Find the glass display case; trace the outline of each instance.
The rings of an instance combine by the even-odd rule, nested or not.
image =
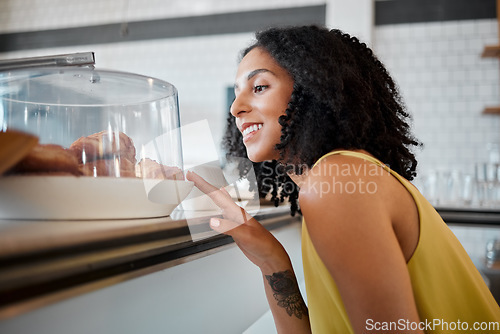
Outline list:
[[[102,70],[92,67],[51,66],[22,68],[0,72],[0,132],[18,131],[34,135],[38,138],[38,143],[18,162],[0,176],[0,219],[116,219],[153,217],[169,215],[173,210],[191,190],[192,183],[184,180],[177,90],[172,84],[153,78],[130,73]]]

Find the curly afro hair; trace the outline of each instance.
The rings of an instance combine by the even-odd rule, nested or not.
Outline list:
[[[287,197],[291,203],[292,216],[297,210],[298,187],[288,187],[290,180],[285,172],[286,166],[306,166],[310,168],[321,156],[335,149],[361,149],[369,152],[405,178],[412,180],[416,175],[417,162],[411,148],[421,145],[410,133],[409,117],[395,83],[384,66],[367,46],[356,38],[336,29],[332,30],[317,26],[272,28],[256,33],[256,42],[242,52],[242,57],[256,47],[266,50],[282,68],[288,71],[294,81],[294,87],[286,112],[278,120],[282,127],[280,141],[275,147],[280,153],[280,160],[254,163],[261,198],[270,193],[276,205]],[[229,114],[223,146],[228,156],[247,157],[241,134],[235,126],[234,117]],[[302,170],[294,168],[295,172],[300,174]]]

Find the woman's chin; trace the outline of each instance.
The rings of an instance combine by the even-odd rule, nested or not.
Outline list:
[[[255,163],[259,163],[260,162],[265,161],[265,159],[262,159],[257,156],[250,154],[249,155],[247,151],[247,153],[248,159],[253,162]]]
[[[274,160],[275,160],[279,158],[279,154],[278,152],[273,150],[273,152],[266,152],[262,150],[254,150],[251,148],[247,147],[247,155],[249,160],[256,163],[265,161]]]

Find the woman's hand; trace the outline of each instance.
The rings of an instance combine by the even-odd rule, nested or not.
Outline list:
[[[278,333],[310,333],[308,311],[300,292],[291,262],[285,250],[276,238],[255,219],[235,203],[224,188],[218,189],[193,172],[187,172],[187,180],[193,181],[200,190],[209,196],[222,211],[224,219],[212,218],[210,224],[214,230],[231,236],[247,258],[260,268],[263,275],[265,291],[275,322]]]
[[[264,274],[274,273],[290,266],[290,260],[284,248],[274,236],[255,219],[251,216],[242,208],[235,203],[227,191],[223,188],[219,189],[210,184],[194,172],[188,172],[186,176],[188,180],[193,181],[196,187],[209,196],[222,211],[223,219],[216,218],[212,218],[210,222],[211,228],[216,231],[233,237],[234,241],[247,257],[251,261],[261,269]]]

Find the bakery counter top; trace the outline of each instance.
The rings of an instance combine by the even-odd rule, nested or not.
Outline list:
[[[184,211],[176,210],[168,217],[124,220],[74,221],[40,221],[6,220],[0,221],[0,321],[55,302],[190,261],[217,252],[218,248],[233,242],[232,238],[212,231],[208,225],[210,217],[216,216],[217,212],[203,211]],[[297,219],[290,217],[288,207],[263,207],[252,214],[270,230],[283,226]]]
[[[436,209],[443,219],[447,224],[477,225],[500,226],[500,209],[493,209],[483,208],[485,209],[469,208],[465,207],[461,208],[455,207],[456,208],[444,207],[437,207]]]

